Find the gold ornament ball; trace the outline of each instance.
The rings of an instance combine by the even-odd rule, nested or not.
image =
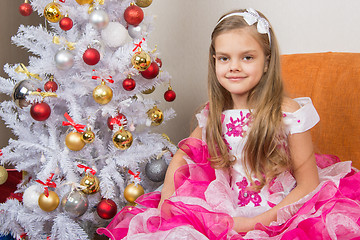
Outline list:
[[[113,96],[113,92],[111,88],[106,85],[104,81],[103,81],[101,85],[97,86],[93,91],[93,97],[96,102],[103,105],[109,103],[111,100]]]
[[[43,211],[49,212],[54,210],[58,207],[60,200],[57,194],[53,191],[49,191],[49,195],[47,198],[46,195],[44,193],[40,194],[38,201],[38,203],[40,207]]]
[[[118,149],[125,150],[127,149],[132,145],[133,139],[131,132],[128,131],[123,129],[118,130],[113,136],[113,140],[112,138],[113,143]]]
[[[135,69],[136,69],[139,71],[145,71],[149,67],[151,63],[151,59],[149,55],[144,51],[139,51],[141,52],[136,52],[133,56],[131,60],[132,63]]]
[[[152,123],[153,126],[157,126],[161,124],[164,118],[162,111],[155,106],[156,107],[154,107],[147,112],[149,118],[151,119]]]
[[[82,139],[82,134],[78,132],[70,132],[66,137],[65,139],[65,143],[68,148],[73,151],[79,151],[85,146],[85,142]]]
[[[95,136],[94,132],[93,132],[89,129],[87,129],[82,135],[81,137],[82,141],[83,141],[88,144],[89,143],[90,143],[94,142],[95,138]]]
[[[94,1],[92,0],[76,0],[77,3],[81,5],[90,4]]]
[[[135,2],[137,6],[144,8],[150,6],[152,2],[152,0],[136,0]]]
[[[89,194],[93,194],[99,191],[100,187],[100,183],[99,179],[95,176],[91,174],[87,174],[81,179],[80,184],[81,185],[87,187],[81,191],[85,192],[83,193]]]
[[[52,3],[47,4],[44,10],[44,17],[50,22],[55,23],[59,22],[62,18],[63,17],[60,11],[60,5],[56,3],[52,2]]]
[[[7,180],[8,178],[8,173],[6,169],[7,168],[5,168],[2,166],[0,166],[0,185],[4,184]]]
[[[124,192],[124,196],[127,201],[131,203],[135,202],[136,199],[140,196],[144,194],[144,190],[142,186],[139,184],[135,185],[135,183],[131,183],[125,188]]]
[[[154,92],[155,91],[155,87],[154,86],[151,88],[147,89],[141,92],[144,94],[150,94]]]

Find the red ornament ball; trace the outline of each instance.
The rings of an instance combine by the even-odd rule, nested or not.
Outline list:
[[[19,11],[22,16],[29,16],[32,12],[33,10],[31,4],[27,3],[22,3],[19,7]]]
[[[143,10],[139,7],[135,5],[131,5],[125,10],[124,14],[124,18],[125,20],[128,24],[136,26],[140,24],[142,21],[144,17],[144,15]]]
[[[128,91],[130,91],[134,89],[136,85],[136,84],[135,80],[130,77],[129,77],[125,79],[122,84],[124,89]]]
[[[73,22],[71,18],[67,17],[65,17],[61,19],[59,23],[60,28],[65,31],[66,31],[70,30],[73,26]]]
[[[162,66],[162,60],[160,58],[156,58],[155,61],[157,63],[160,69]]]
[[[175,100],[176,97],[176,93],[172,90],[171,89],[167,90],[164,94],[164,99],[169,102],[171,102]]]
[[[51,81],[47,81],[44,86],[44,90],[47,92],[51,91],[52,92],[56,92],[56,91],[58,88],[58,86],[56,82],[49,80]]]
[[[40,102],[42,103],[37,103],[33,104],[30,110],[30,113],[33,119],[37,121],[44,121],[49,118],[50,114],[51,114],[51,110],[50,106],[46,103],[44,102]]]
[[[144,71],[142,71],[140,72],[143,77],[147,79],[152,79],[156,77],[159,73],[159,67],[157,63],[156,62],[152,62],[148,68]]]
[[[97,212],[100,217],[104,219],[110,219],[114,217],[116,215],[117,211],[117,206],[115,202],[113,200],[109,199],[102,199],[98,205],[97,208]]]
[[[83,55],[83,59],[86,64],[91,65],[95,65],[99,62],[100,58],[100,54],[96,49],[92,48],[88,48],[84,53]]]
[[[124,126],[124,128],[127,124],[127,120],[126,116],[120,113],[117,116],[113,117],[110,116],[107,121],[107,124],[110,130],[113,130],[113,125]],[[122,121],[123,123],[123,124],[121,123]]]

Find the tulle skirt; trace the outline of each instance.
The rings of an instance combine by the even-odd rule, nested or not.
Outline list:
[[[288,240],[299,239],[303,240],[312,239],[360,239],[360,173],[350,167],[350,163],[340,162],[337,157],[326,155],[316,155],[321,183],[313,192],[296,202],[279,210],[277,216],[277,221],[267,226],[257,223],[255,229],[246,233],[236,233],[233,229],[233,217],[240,214],[242,209],[232,203],[233,195],[225,172],[214,170],[207,161],[209,154],[206,143],[198,139],[190,138],[180,141],[179,146],[187,155],[188,164],[177,170],[174,177],[175,181],[175,194],[164,202],[159,210],[158,205],[161,197],[160,192],[153,192],[145,194],[137,199],[138,207],[124,207],[114,218],[106,228],[97,229],[98,234],[104,234],[112,239],[150,240],[175,239],[198,240],[209,239],[213,240],[238,239],[279,239]],[[281,192],[273,192],[273,198],[282,194]],[[283,189],[287,186],[281,186],[276,189]]]

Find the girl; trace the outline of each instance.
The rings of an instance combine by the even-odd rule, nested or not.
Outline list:
[[[360,236],[359,218],[360,214],[360,191],[355,191],[350,187],[360,183],[360,176],[351,170],[351,162],[340,162],[328,156],[315,157],[309,130],[319,121],[319,117],[309,98],[290,99],[284,96],[280,68],[279,52],[276,38],[268,21],[262,14],[252,9],[232,11],[220,18],[212,34],[209,56],[208,90],[209,102],[197,117],[199,125],[188,138],[179,143],[180,150],[175,154],[169,166],[161,193],[148,193],[136,200],[141,207],[135,208],[124,208],[106,228],[97,229],[99,234],[103,233],[114,239],[297,239],[334,239],[341,238],[350,239]],[[322,163],[322,168],[316,167],[317,160]]]

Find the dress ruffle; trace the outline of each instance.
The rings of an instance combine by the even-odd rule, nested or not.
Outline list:
[[[230,239],[351,239],[360,236],[360,207],[359,203],[360,197],[360,191],[357,187],[360,183],[360,173],[356,173],[347,162],[340,162],[337,158],[326,155],[317,155],[321,183],[318,188],[297,202],[278,210],[278,221],[268,226],[257,224],[253,230],[245,234],[237,234],[233,229],[233,217],[241,213],[241,207],[237,206],[236,197],[230,187],[228,172],[221,170],[214,170],[208,161],[209,153],[206,143],[201,140],[193,138],[189,138],[180,142],[179,146],[187,155],[188,164],[177,170],[174,176],[175,184],[175,193],[158,208],[160,197],[160,192],[154,192],[143,195],[136,200],[140,207],[125,207],[118,213],[106,228],[100,228],[96,231],[100,234],[104,234],[114,240],[123,239],[155,239],[159,240],[164,239],[209,239],[213,240]],[[280,201],[289,189],[292,183],[285,186],[275,179],[274,183],[269,187],[269,191],[275,202]],[[288,178],[292,176],[288,174],[282,178]]]

